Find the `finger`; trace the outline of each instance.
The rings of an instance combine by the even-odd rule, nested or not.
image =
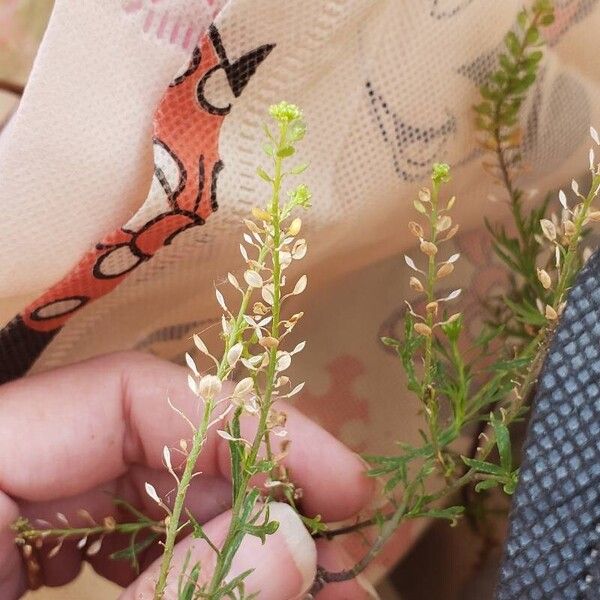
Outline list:
[[[18,516],[18,509],[15,503],[5,495],[0,492],[0,598],[11,600],[19,598],[26,588],[25,573],[19,552],[15,545],[13,532],[9,528]]]
[[[0,482],[2,489],[17,497],[34,501],[49,500],[77,494],[118,477],[126,471],[129,464],[145,463],[156,467],[154,457],[146,457],[142,437],[155,438],[159,436],[153,430],[141,431],[137,424],[135,404],[148,402],[144,410],[152,411],[155,405],[164,403],[172,385],[177,383],[178,371],[153,359],[135,355],[117,354],[102,357],[9,383],[0,389],[0,421],[3,426],[3,435],[0,441]],[[175,432],[183,433],[183,425],[173,412],[163,411],[155,417],[154,429],[175,427]],[[151,382],[145,378],[151,368],[160,370],[163,380],[155,393],[162,398],[160,403],[152,402]],[[187,410],[192,415],[193,407],[187,395],[180,399],[188,401]],[[23,430],[28,433],[24,447]],[[142,382],[130,373],[138,373]],[[19,464],[19,468],[10,468],[11,464]]]
[[[60,587],[66,585],[77,577],[81,571],[82,563],[82,556],[81,552],[77,547],[77,540],[67,540],[62,544],[59,554],[53,557],[48,557],[48,547],[40,549],[36,553],[36,560],[40,568],[39,576],[36,580],[36,586]],[[50,547],[54,546],[55,542]]]
[[[199,422],[200,402],[187,388],[185,370],[150,356],[132,353],[121,353],[101,357],[6,384],[0,391],[0,421],[3,425],[3,434],[0,438],[0,488],[14,496],[34,501],[48,500],[77,494],[121,476],[130,465],[143,464],[155,469],[163,468],[163,446],[177,447],[181,439],[190,439],[190,430],[187,422],[168,405],[167,398],[193,422]],[[328,520],[344,519],[361,509],[371,495],[371,484],[362,474],[364,468],[359,458],[315,424],[290,407],[286,407],[290,422],[288,437],[293,440],[286,460],[305,493],[304,501],[310,512],[319,512]],[[227,444],[212,427],[198,462],[198,470],[210,475],[223,475]],[[28,432],[25,452],[22,431]]]
[[[366,600],[379,599],[379,596],[369,581],[364,576],[360,575],[350,580],[337,583],[329,583],[316,596],[316,600]],[[356,562],[345,551],[339,543],[335,541],[320,540],[317,542],[318,560],[319,566],[331,572],[341,572],[352,568]]]
[[[268,536],[264,545],[257,537],[245,536],[233,560],[228,581],[250,569],[254,569],[245,580],[245,595],[259,594],[260,600],[290,600],[300,597],[311,585],[315,575],[316,565],[316,549],[313,541],[295,512],[287,505],[273,502],[270,506],[271,519],[279,522],[279,527],[276,533]],[[173,600],[177,598],[177,590],[178,578],[188,552],[191,553],[190,565],[201,562],[200,583],[206,583],[212,574],[215,566],[215,553],[203,540],[187,538],[177,545],[165,600]],[[131,586],[121,595],[121,600],[135,600],[152,597],[160,564],[158,560]],[[230,521],[230,514],[226,513],[209,522],[204,529],[209,538],[213,540],[224,540]]]

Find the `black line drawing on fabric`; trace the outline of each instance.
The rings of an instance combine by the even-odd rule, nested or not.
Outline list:
[[[176,323],[158,328],[146,335],[133,346],[135,350],[158,353],[157,347],[163,344],[171,342],[180,341],[187,337],[190,338],[192,334],[209,329],[219,323],[219,319],[214,318],[197,320],[180,323]],[[183,360],[182,353],[178,350],[174,358],[175,362]]]
[[[158,228],[165,230],[163,246],[171,245],[176,236],[192,227],[204,225],[206,220],[200,215],[200,203],[203,196],[206,183],[206,172],[204,156],[200,155],[198,162],[198,189],[195,195],[193,210],[182,208],[176,200],[185,188],[187,177],[187,171],[181,162],[163,141],[155,138],[154,143],[164,150],[176,166],[167,168],[164,163],[156,163],[154,174],[164,194],[170,209],[159,213],[139,227],[124,226],[120,229],[130,238],[113,244],[100,243],[96,245],[97,250],[108,250],[98,258],[93,267],[94,276],[99,279],[118,277],[136,268],[139,264],[152,258],[155,252],[144,252],[145,236],[158,234],[154,233]],[[218,208],[216,197],[217,177],[223,166],[222,160],[214,163],[210,179],[211,184],[210,195],[211,208],[214,213]],[[175,227],[166,224],[175,219],[180,219]],[[176,177],[168,176],[169,171],[176,171]]]
[[[490,74],[494,72],[498,65],[498,55],[504,50],[504,45],[501,43],[493,50],[480,54],[472,62],[461,65],[457,70],[458,73],[472,81],[475,85],[479,87],[488,81]]]
[[[533,94],[532,102],[526,118],[522,148],[524,156],[537,173],[548,173],[554,171],[576,152],[586,137],[591,119],[591,110],[590,101],[583,86],[575,77],[565,72],[558,75],[548,87],[546,82],[547,72],[541,68]]]
[[[441,156],[442,151],[451,135],[456,134],[456,119],[448,113],[446,118],[440,125],[432,126],[425,126],[415,125],[405,121],[392,110],[382,95],[378,93],[372,82],[368,80],[365,85],[367,93],[371,106],[371,112],[379,129],[384,142],[391,148],[394,169],[399,177],[406,181],[411,182],[418,180],[428,172],[432,163]]]
[[[437,19],[447,19],[453,17],[472,4],[473,0],[431,0],[431,6],[430,15]]]
[[[224,71],[230,90],[235,98],[239,97],[260,65],[274,48],[276,44],[265,44],[243,55],[232,63],[228,57],[218,30],[215,26],[211,25],[208,33],[219,61],[215,66],[206,72],[197,84],[196,93],[199,105],[210,114],[225,116],[231,111],[232,103],[218,104],[208,99],[205,91],[209,79],[220,70]]]
[[[50,341],[80,308],[111,292],[133,271],[184,232],[204,224],[207,217],[218,209],[217,195],[218,177],[224,166],[219,154],[219,136],[222,123],[232,107],[232,97],[239,97],[261,64],[274,48],[275,44],[262,45],[234,59],[229,58],[216,26],[211,25],[208,34],[201,39],[199,47],[193,52],[188,66],[167,89],[157,109],[154,131],[154,153],[155,169],[149,193],[141,208],[121,227],[108,233],[80,258],[68,273],[27,306],[0,331],[0,356],[0,382],[8,381],[25,374]],[[185,119],[186,128],[193,128],[204,133],[200,138],[181,134],[180,120]],[[212,77],[220,71],[225,77]],[[227,97],[218,94],[224,91]]]
[[[170,88],[180,84],[188,77],[194,73],[199,66],[201,61],[201,55],[200,48],[196,46],[193,51],[189,64],[184,67],[182,72],[176,75],[170,85]]]

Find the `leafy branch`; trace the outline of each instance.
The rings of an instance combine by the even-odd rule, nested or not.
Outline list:
[[[509,429],[512,423],[522,416],[526,401],[535,383],[558,317],[564,308],[565,296],[578,270],[578,255],[585,226],[600,216],[591,206],[600,188],[600,166],[595,163],[592,167],[592,182],[589,192],[573,207],[564,209],[573,224],[566,239],[564,225],[560,235],[555,230],[547,231],[547,241],[553,245],[558,265],[552,304],[546,305],[544,311],[545,326],[515,355],[504,353],[487,369],[488,379],[479,389],[472,389],[470,376],[475,364],[464,362],[456,346],[462,327],[462,315],[457,313],[438,322],[428,317],[432,307],[428,301],[425,315],[418,315],[410,305],[406,319],[405,338],[402,342],[384,338],[383,342],[396,348],[407,375],[408,387],[417,397],[424,411],[430,431],[421,433],[424,443],[420,446],[400,445],[402,452],[397,456],[368,456],[373,467],[369,475],[386,479],[385,491],[393,510],[341,529],[319,534],[325,537],[347,534],[371,525],[378,526],[379,533],[366,555],[351,568],[336,573],[320,569],[312,591],[316,593],[326,585],[355,578],[372,562],[403,521],[427,516],[447,519],[453,522],[465,511],[463,505],[439,509],[438,504],[466,486],[475,484],[478,492],[500,485],[506,494],[514,493],[518,479],[518,469],[514,467]],[[461,456],[466,472],[455,461],[452,445],[466,426],[483,418],[491,431],[473,457]],[[413,274],[411,281],[412,288],[421,290],[430,302],[436,270],[421,270],[412,259],[406,258],[408,266],[426,279],[425,285]],[[430,221],[437,211],[437,193],[428,194],[422,191],[414,207]],[[452,411],[449,422],[442,425],[437,416],[442,402],[446,402]],[[435,165],[432,176],[434,191],[440,172],[447,181],[448,171],[445,166]],[[438,253],[423,239],[419,248],[430,258]],[[485,417],[481,415],[486,406],[500,406]],[[483,346],[490,341],[484,331],[479,341]],[[499,464],[489,460],[494,451],[499,455]],[[439,224],[439,216],[432,221]]]
[[[523,169],[521,147],[523,132],[520,120],[520,111],[529,91],[537,78],[543,55],[544,42],[540,29],[554,23],[554,12],[551,0],[536,0],[531,9],[524,9],[519,12],[515,28],[507,33],[504,40],[504,50],[498,57],[499,66],[480,89],[482,100],[474,108],[477,114],[476,127],[481,133],[480,144],[493,158],[483,162],[483,167],[504,190],[507,197],[516,236],[503,225],[491,224],[486,218],[485,223],[492,236],[494,250],[509,271],[509,293],[490,302],[492,324],[506,328],[506,334],[526,341],[545,321],[537,317],[536,299],[547,297],[545,288],[537,276],[537,270],[544,247],[539,242],[541,232],[540,222],[546,215],[549,203],[548,197],[537,207],[526,210],[527,194],[516,184],[516,179]],[[525,316],[529,317],[528,322],[522,322]]]
[[[95,556],[101,549],[105,538],[110,535],[117,534],[129,536],[129,544],[124,548],[109,555],[113,560],[128,560],[135,571],[139,571],[138,555],[165,535],[165,520],[152,520],[124,500],[114,499],[115,507],[127,513],[136,520],[129,522],[119,522],[112,516],[108,516],[98,522],[86,509],[80,509],[77,513],[78,520],[87,524],[74,526],[63,513],[56,513],[56,521],[61,525],[54,525],[47,521],[38,519],[33,523],[28,519],[20,517],[13,523],[12,528],[15,533],[15,541],[24,556],[30,577],[36,578],[40,568],[36,553],[46,542],[54,544],[47,556],[52,558],[59,554],[64,542],[71,539],[77,539],[76,547],[85,552],[86,556]]]

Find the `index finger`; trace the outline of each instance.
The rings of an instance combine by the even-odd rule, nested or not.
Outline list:
[[[167,398],[194,423],[199,421],[200,401],[187,387],[185,369],[150,356],[134,353],[120,353],[97,358],[7,384],[0,389],[0,488],[11,495],[33,501],[49,500],[77,494],[123,475],[133,463],[162,469],[163,446],[178,447],[180,439],[190,439],[191,433],[188,423],[168,405]],[[370,497],[371,485],[362,474],[364,470],[360,459],[322,429],[293,409],[285,408],[289,415],[288,435],[292,442],[286,461],[297,483],[304,491],[303,501],[309,513],[320,512],[326,520],[344,519],[360,510]],[[223,458],[226,444],[212,428],[208,436],[196,469],[204,473],[227,475]]]

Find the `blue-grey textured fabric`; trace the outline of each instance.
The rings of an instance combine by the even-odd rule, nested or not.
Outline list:
[[[597,252],[582,271],[572,291],[540,377],[524,452],[519,485],[514,498],[508,539],[497,591],[497,600],[600,600],[600,421],[600,256]]]

